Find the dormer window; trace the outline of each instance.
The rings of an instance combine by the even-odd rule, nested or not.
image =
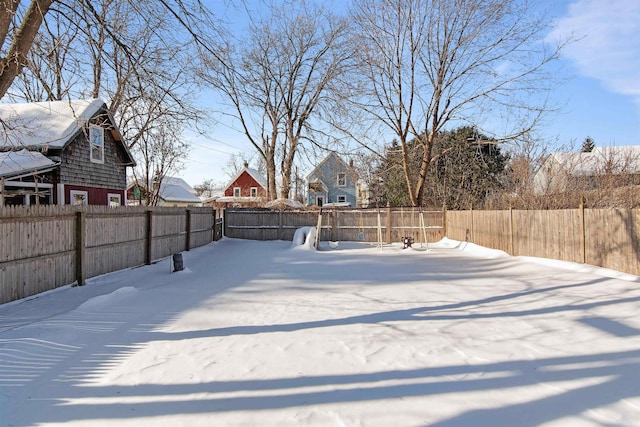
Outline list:
[[[89,126],[90,157],[91,162],[98,163],[104,163],[104,128],[94,125]]]
[[[337,184],[339,187],[343,187],[346,186],[346,173],[342,172],[344,173],[338,173],[337,178]]]

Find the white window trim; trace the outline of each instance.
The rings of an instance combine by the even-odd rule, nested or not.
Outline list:
[[[257,197],[258,195],[258,188],[256,187],[251,187],[250,190],[250,196],[253,197]]]
[[[83,197],[83,201],[82,205],[88,205],[88,193],[87,191],[75,190],[70,190],[70,198],[69,202],[73,205],[74,204],[74,200],[76,195],[81,196]]]
[[[90,161],[94,163],[104,164],[104,142],[105,144],[104,137],[104,128],[96,125],[89,125],[89,134],[90,156]],[[92,136],[93,132],[99,130],[101,141],[100,148],[101,158],[94,158],[94,152],[93,148],[95,144],[93,143]]]
[[[338,173],[337,176],[337,186],[340,187],[345,187],[347,184],[347,180],[346,173]],[[341,181],[341,175],[342,177],[342,184]]]
[[[241,197],[241,187],[234,187],[233,190],[233,197]]]
[[[344,195],[338,195],[337,198],[337,203],[346,203],[347,201],[347,197]]]
[[[316,206],[320,206],[320,201],[322,201],[323,206],[325,202],[325,198],[324,195],[320,195],[322,196],[316,196]]]
[[[122,201],[122,197],[121,194],[117,193],[108,193],[107,200],[108,206],[112,206],[111,204],[111,200],[112,198],[117,199],[118,203],[117,207],[118,206],[121,206]]]

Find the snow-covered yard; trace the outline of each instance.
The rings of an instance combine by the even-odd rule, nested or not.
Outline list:
[[[321,251],[283,241],[262,242],[225,239],[185,254],[185,271],[170,274],[169,260],[92,279],[83,287],[66,287],[29,300],[0,305],[0,426],[133,426],[154,425],[217,426],[640,426],[640,279],[587,266],[514,257],[447,240],[425,251],[343,242],[333,249],[323,244]]]

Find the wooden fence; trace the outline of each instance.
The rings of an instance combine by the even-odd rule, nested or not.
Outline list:
[[[222,219],[210,208],[87,207],[55,206],[0,208],[0,304],[76,282],[82,285],[87,278],[151,262],[169,255],[203,245],[222,237]],[[502,250],[512,255],[541,257],[596,265],[640,276],[640,209],[586,209],[534,211],[513,210],[491,211],[423,211],[418,208],[384,208],[379,209],[331,209],[322,211],[321,240],[377,242],[379,235],[385,243],[402,241],[402,237],[409,236],[417,243],[437,241],[445,237]],[[320,211],[304,211],[245,209],[225,209],[223,235],[234,238],[261,240],[292,240],[296,229],[305,226],[317,226]]]
[[[0,303],[12,301],[75,282],[82,285],[87,278],[130,267],[146,264],[169,255],[207,244],[221,235],[221,223],[215,219],[215,211],[209,208],[121,207],[112,208],[100,206],[31,206],[0,209]]]
[[[412,236],[417,244],[424,241],[435,242],[446,236],[454,240],[467,241],[486,247],[502,250],[512,255],[539,257],[590,264],[640,276],[640,209],[588,209],[582,208],[570,210],[435,211],[422,211],[418,208],[346,209],[323,210],[321,241],[354,241],[364,234],[364,241],[377,242],[379,229],[384,243],[401,241],[404,236]],[[225,214],[225,236],[244,239],[265,240],[291,240],[296,229],[303,226],[317,226],[319,211],[279,211],[252,209],[226,209]]]
[[[553,210],[448,211],[446,215],[447,236],[455,240],[468,241],[483,246],[501,250],[515,256],[527,256],[547,258],[595,265],[640,276],[640,209],[586,209],[582,207],[578,209]]]
[[[379,231],[384,242],[401,242],[403,237],[412,237],[416,243],[439,241],[444,235],[444,220],[442,211],[423,211],[418,208],[347,209],[322,209],[322,223],[320,239],[324,241],[353,241],[360,240],[377,243]],[[224,214],[225,237],[256,240],[292,240],[296,229],[306,226],[317,226],[321,211],[297,210],[273,210],[249,208],[225,209]]]

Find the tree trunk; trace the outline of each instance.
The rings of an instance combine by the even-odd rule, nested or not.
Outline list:
[[[26,61],[26,56],[32,46],[43,20],[51,5],[56,0],[32,0],[30,5],[23,18],[22,23],[8,51],[6,57],[0,59],[0,99],[5,95],[16,77],[21,73]],[[11,9],[17,6],[12,2],[5,13],[11,13]],[[5,0],[1,6],[7,6],[7,1]],[[4,21],[4,16],[0,21]]]

